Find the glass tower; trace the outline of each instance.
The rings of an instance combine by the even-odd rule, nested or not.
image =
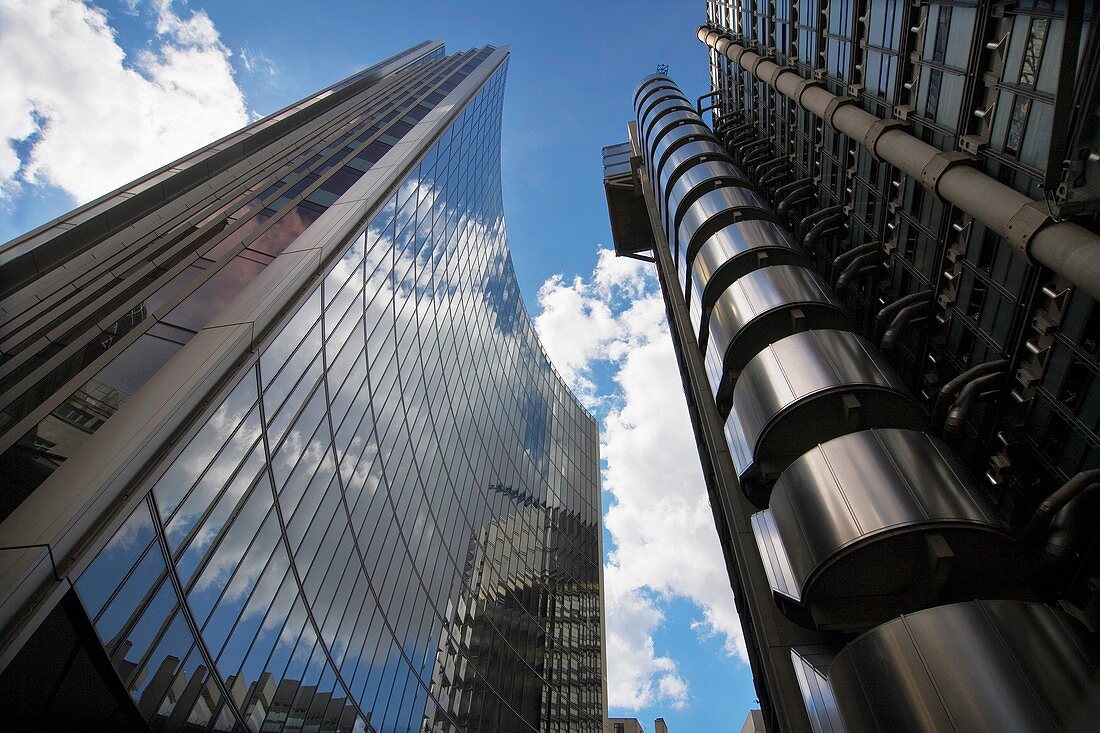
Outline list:
[[[0,248],[3,317],[0,554],[0,697],[7,718],[24,727],[89,726],[95,729],[197,731],[382,731],[601,730],[603,717],[597,427],[551,366],[524,310],[508,252],[501,204],[500,123],[508,50],[489,47],[450,55],[437,42],[420,44]]]

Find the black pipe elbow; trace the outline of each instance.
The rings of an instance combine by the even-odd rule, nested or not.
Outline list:
[[[838,212],[820,219],[813,226],[803,237],[802,245],[806,248],[812,247],[817,240],[824,236],[827,230],[831,233],[835,233],[839,229],[840,229],[844,219],[843,214]]]
[[[1100,469],[1092,469],[1078,472],[1040,504],[1030,519],[1024,530],[1024,540],[1029,541],[1034,541],[1040,533],[1050,522],[1051,517],[1060,511],[1064,506],[1094,485],[1100,485]]]
[[[933,302],[929,297],[901,308],[886,330],[879,345],[883,351],[888,351],[893,348],[899,336],[911,326],[916,324],[918,318],[931,312],[933,308]]]
[[[794,187],[789,193],[783,193],[784,197],[777,206],[777,212],[783,214],[794,206],[804,202],[813,198],[813,181],[805,181],[803,185]],[[781,193],[786,186],[777,191],[777,196],[781,195]]]
[[[860,256],[853,259],[840,275],[836,281],[835,288],[838,293],[842,292],[846,289],[848,285],[860,276],[872,272],[878,265],[881,259],[882,255],[881,251],[875,251]]]
[[[776,196],[785,196],[792,192],[806,188],[812,188],[813,182],[813,178],[803,178],[801,179],[797,179],[780,187],[776,192]]]
[[[1007,369],[1009,362],[1005,359],[997,359],[973,366],[966,370],[944,384],[941,388],[933,406],[932,415],[933,424],[939,423],[940,417],[951,403],[959,390],[967,383],[982,376],[1002,370]]]
[[[845,251],[838,255],[832,262],[832,271],[845,267],[853,258],[879,250],[880,245],[878,242],[871,242]]]
[[[834,215],[842,211],[844,209],[840,204],[835,206],[827,207],[811,213],[802,219],[800,223],[802,227],[810,226],[822,218]]]
[[[995,389],[995,385],[1002,380],[1005,375],[1003,372],[996,372],[978,378],[966,384],[960,391],[955,401],[949,410],[943,429],[945,434],[952,434],[957,432],[966,420],[980,393],[987,389]]]
[[[1050,522],[1050,530],[1040,554],[1040,561],[1047,566],[1058,567],[1066,563],[1071,557],[1080,540],[1089,530],[1086,520],[1096,510],[1096,500],[1100,494],[1100,483],[1092,483],[1084,488],[1079,494],[1064,505],[1053,517]]]
[[[903,296],[881,308],[876,315],[873,332],[873,336],[877,336],[883,329],[888,320],[892,320],[897,312],[910,305],[927,300],[931,300],[933,296],[932,290],[925,290]],[[834,271],[838,264],[839,256],[833,263]]]

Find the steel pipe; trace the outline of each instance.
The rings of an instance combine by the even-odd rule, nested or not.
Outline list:
[[[967,157],[955,151],[946,152],[925,143],[899,127],[896,121],[882,119],[860,108],[850,100],[831,93],[814,80],[803,79],[796,71],[781,67],[706,26],[701,26],[697,34],[698,39],[714,49],[719,39],[727,42],[722,53],[745,70],[822,119],[833,128],[859,142],[877,157],[915,178],[945,201],[954,205],[1005,238],[1013,248],[1031,260],[1047,267],[1095,299],[1100,299],[1100,235],[1071,222],[1055,222],[1043,204],[1013,189],[978,169],[958,163],[969,162]]]

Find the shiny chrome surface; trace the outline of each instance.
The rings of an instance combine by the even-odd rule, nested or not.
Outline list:
[[[666,232],[673,231],[680,224],[684,211],[704,193],[715,188],[730,185],[741,187],[750,187],[741,171],[725,161],[710,161],[699,163],[686,169],[667,194],[667,199],[661,198],[661,209],[662,219]]]
[[[792,647],[791,652],[791,660],[798,683],[803,702],[813,733],[847,733],[844,728],[833,692],[827,681],[828,666],[836,654],[831,650],[818,647]]]
[[[975,598],[1017,596],[1030,568],[1027,556],[1008,525],[969,479],[944,442],[918,431],[889,428],[848,434],[814,447],[794,461],[775,482],[767,512],[775,529],[757,540],[776,546],[773,555],[785,557],[787,568],[772,579],[774,587],[798,601],[811,612],[816,627],[863,630],[905,613],[942,603]]]
[[[673,189],[678,183],[692,168],[706,162],[727,163],[732,166],[732,162],[724,148],[714,141],[700,140],[694,140],[677,149],[670,154],[665,162],[659,175],[655,180],[657,186],[656,197],[659,201],[664,198],[664,193]]]
[[[683,112],[695,116],[694,109],[683,98],[667,98],[652,106],[640,120],[639,132],[651,147],[655,138],[661,128],[671,121],[668,116],[678,112]]]
[[[643,125],[646,124],[648,116],[659,103],[672,99],[676,100],[685,105],[690,105],[690,102],[678,89],[666,87],[656,87],[653,93],[646,95],[645,99],[641,101],[638,111],[638,116]]]
[[[713,137],[703,125],[684,117],[679,124],[666,129],[662,128],[661,132],[647,149],[647,155],[651,156],[647,163],[649,170],[656,172],[655,180],[659,180],[659,175],[667,160],[677,148],[695,140],[702,141],[714,142]]]
[[[768,345],[793,333],[814,329],[851,330],[852,325],[844,308],[824,281],[815,271],[797,265],[773,264],[785,260],[804,261],[803,255],[789,241],[786,247],[778,244],[760,245],[748,255],[740,254],[750,265],[759,267],[759,258],[751,255],[762,250],[767,256],[766,266],[744,274],[737,258],[727,259],[707,281],[698,272],[710,262],[712,249],[709,241],[696,257],[693,275],[695,282],[692,300],[693,316],[700,325],[700,347],[709,355],[712,341],[714,352],[720,360],[721,382],[713,384],[720,411],[728,401],[737,377],[752,358]],[[730,280],[734,281],[718,295],[711,308],[702,307],[721,286]],[[737,226],[762,226],[770,222],[750,221]]]
[[[1063,612],[1037,603],[998,600],[951,604],[907,615],[873,629],[848,644],[832,662],[827,677],[847,732],[888,731],[895,733],[928,733],[947,731],[974,733],[1037,733],[1094,731],[1100,706],[1100,691],[1097,684],[1100,656],[1097,640]]]
[[[733,393],[732,408],[724,429],[745,496],[762,508],[766,505],[771,483],[793,460],[817,444],[845,434],[876,427],[923,428],[926,423],[924,412],[874,347],[864,337],[842,330],[815,330],[791,335],[766,347],[744,367]]]
[[[708,332],[706,320],[707,314],[718,298],[732,283],[746,274],[760,268],[784,265],[810,265],[805,255],[796,245],[785,230],[768,219],[748,219],[731,228],[723,229],[702,243],[692,262],[690,280],[685,282],[685,296],[688,300],[692,322],[700,339],[700,349],[705,351]]]
[[[676,231],[672,246],[674,252],[678,253],[678,268],[685,274],[702,243],[715,232],[728,224],[745,219],[768,218],[772,216],[765,200],[757,193],[751,189],[735,187],[723,187],[706,193],[700,197],[686,210]]]
[[[668,85],[674,88],[678,88],[673,80],[665,74],[658,73],[644,77],[635,88],[633,99],[636,113],[645,96],[652,93],[662,85]]]
[[[704,127],[692,110],[684,108],[682,99],[677,105],[667,105],[670,100],[666,99],[654,106],[652,113],[648,117],[653,123],[646,139],[643,148],[644,153],[648,156],[646,160],[647,165],[650,170],[655,170],[653,163],[656,148],[661,140],[679,126],[688,125],[696,127]],[[700,131],[700,136],[712,137]]]

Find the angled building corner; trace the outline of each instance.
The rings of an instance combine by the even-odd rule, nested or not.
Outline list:
[[[264,730],[298,726],[326,730],[601,730],[604,714],[597,425],[553,369],[525,311],[509,256],[501,206],[500,123],[508,49],[487,47],[449,55],[438,41],[419,44],[1,247],[2,419],[0,426],[0,697],[7,722],[47,728],[74,724],[123,730]]]

